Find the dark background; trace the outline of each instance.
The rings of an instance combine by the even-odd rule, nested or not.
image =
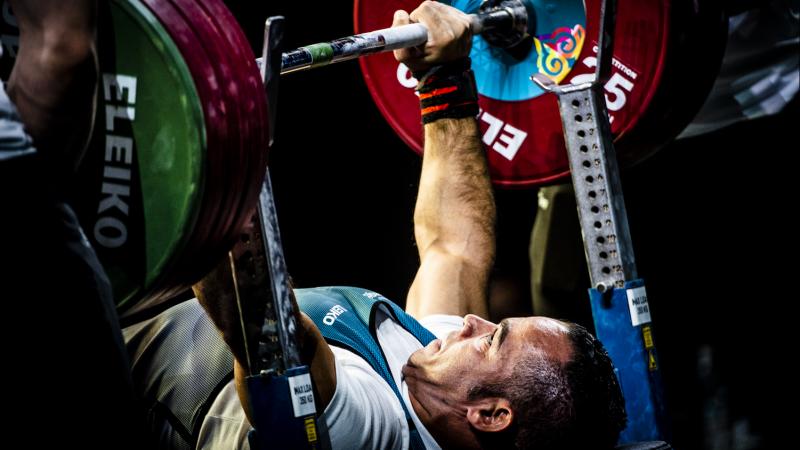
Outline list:
[[[796,266],[793,224],[797,202],[793,195],[798,105],[796,101],[779,117],[739,124],[716,133],[672,143],[653,157],[622,175],[639,273],[647,282],[674,429],[673,444],[680,449],[729,449],[780,448],[779,435],[787,419],[777,408],[794,404],[787,400],[794,357],[794,339],[783,337],[793,322],[790,310],[793,301],[788,286]],[[277,131],[270,164],[289,270],[299,287],[337,284],[367,287],[402,304],[418,263],[413,237],[412,218],[421,160],[396,136],[373,104],[356,62],[351,62],[282,78]],[[353,34],[352,5],[348,2],[330,2],[266,4],[262,2],[227,1],[259,55],[265,17],[279,14],[287,17],[287,48]],[[536,208],[536,190],[496,191],[498,207],[498,269],[511,279],[521,312],[530,311],[528,245]]]

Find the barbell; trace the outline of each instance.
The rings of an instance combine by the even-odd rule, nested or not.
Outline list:
[[[280,75],[354,59],[371,54],[424,45],[427,41],[428,31],[424,24],[417,23],[391,28],[386,28],[367,32],[327,42],[309,45],[282,54]],[[535,31],[535,23],[528,18],[534,15],[527,0],[499,0],[495,1],[484,1],[477,12],[469,15],[471,33],[481,36],[495,47],[503,50],[513,57],[524,58],[532,42],[530,38]]]
[[[255,58],[241,29],[221,0],[116,0],[100,2],[98,40],[101,80],[94,135],[79,173],[74,204],[82,225],[111,278],[120,316],[131,317],[163,302],[200,279],[228,250],[247,220],[265,174],[268,140],[266,98]],[[529,80],[532,73],[543,73],[560,83],[587,80],[593,69],[600,0],[534,0],[484,3],[474,0],[444,2],[473,14],[474,39],[471,56],[480,95],[480,124],[493,182],[501,186],[537,186],[565,179],[569,170],[556,103]],[[619,157],[624,165],[640,161],[677,134],[698,108],[713,82],[724,46],[725,19],[718,2],[619,0],[613,74],[605,86]],[[422,43],[426,33],[418,24],[386,31],[395,9],[414,10],[419,0],[355,0],[356,36],[285,52],[284,73],[376,52],[359,60],[368,87],[381,112],[400,137],[416,151],[422,152],[422,133],[414,79],[386,50]],[[6,3],[3,8],[4,76],[14,56],[15,21]],[[688,94],[685,101],[674,102],[676,85]]]

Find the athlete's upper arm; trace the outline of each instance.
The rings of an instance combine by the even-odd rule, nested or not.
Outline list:
[[[469,260],[460,256],[451,254],[435,246],[431,246],[422,256],[421,264],[409,292],[406,304],[406,311],[417,319],[434,314],[445,314],[462,316],[469,313],[487,317],[487,300],[488,270],[483,266],[474,264]]]

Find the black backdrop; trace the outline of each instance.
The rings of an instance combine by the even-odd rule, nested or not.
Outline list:
[[[276,130],[276,143],[270,151],[270,166],[289,269],[297,286],[345,284],[367,287],[399,299],[412,278],[415,259],[411,221],[420,161],[392,132],[375,107],[365,86],[357,62],[329,66],[327,70],[296,73],[282,78]],[[328,3],[268,5],[262,6],[249,2],[230,2],[231,9],[242,24],[256,52],[260,55],[264,18],[279,14],[286,16],[286,46],[291,48],[352,33],[352,9],[349,3],[341,7]]]
[[[741,124],[711,135],[675,142],[649,160],[624,174],[623,182],[639,272],[647,282],[675,430],[673,441],[677,448],[777,448],[777,433],[784,419],[775,407],[789,385],[785,378],[793,359],[792,338],[780,339],[777,332],[788,328],[791,299],[787,287],[794,268],[793,219],[797,200],[792,198],[794,153],[799,147],[791,129],[797,126],[798,101],[777,118]],[[297,286],[355,285],[373,289],[402,303],[418,262],[413,240],[412,213],[421,161],[392,131],[373,104],[355,61],[282,78],[277,132],[270,163],[289,269]],[[246,32],[257,54],[260,50],[264,18],[278,14],[286,16],[288,48],[353,34],[351,2],[278,2],[227,1]],[[499,221],[498,266],[518,280],[520,311],[530,310],[528,284],[528,240],[536,209],[536,190],[497,191]]]

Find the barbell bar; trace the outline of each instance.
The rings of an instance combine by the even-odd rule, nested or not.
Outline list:
[[[331,41],[308,45],[283,53],[281,60],[281,75],[351,60],[365,55],[418,46],[427,43],[428,30],[422,23],[417,23],[396,27],[386,28],[350,36]],[[504,0],[500,2],[485,2],[480,11],[475,14],[469,14],[471,32],[476,35],[488,32],[494,33],[494,42],[497,47],[508,49],[524,44],[532,31],[526,6],[521,0]],[[261,65],[261,57],[257,62]]]

